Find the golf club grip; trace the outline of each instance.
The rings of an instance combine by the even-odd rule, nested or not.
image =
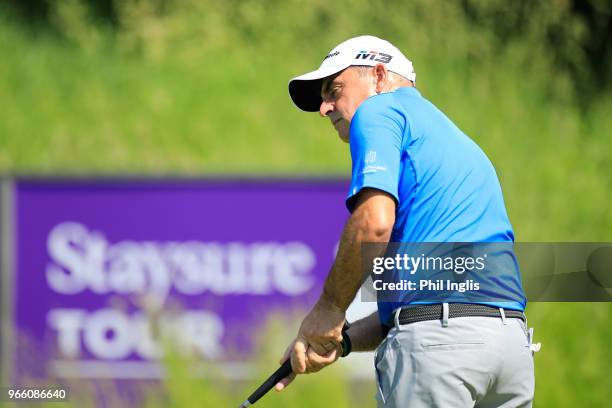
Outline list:
[[[292,368],[290,359],[288,359],[256,390],[248,397],[248,401],[253,404],[258,400],[277,384],[279,381],[288,376],[292,373]]]
[[[257,401],[271,389],[281,380],[287,377],[293,372],[290,359],[288,359],[259,387],[255,390],[241,406],[242,407],[247,407]],[[346,332],[350,326],[350,325],[346,320],[342,332],[343,338],[348,336]],[[344,348],[344,341],[343,346]]]

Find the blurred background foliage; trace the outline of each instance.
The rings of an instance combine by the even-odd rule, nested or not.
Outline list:
[[[287,95],[287,80],[316,67],[334,45],[352,36],[369,33],[391,40],[415,63],[418,89],[482,147],[496,166],[518,241],[610,241],[612,237],[611,82],[611,2],[602,0],[512,0],[426,0],[374,2],[363,0],[271,0],[267,1],[155,0],[11,0],[0,5],[0,104],[0,173],[73,174],[304,175],[349,177],[350,163],[347,146],[340,142],[326,120],[296,110]],[[543,350],[537,357],[537,406],[608,406],[612,400],[610,373],[611,303],[601,304],[530,304],[528,312]],[[315,407],[317,394],[296,386],[296,395],[306,395]],[[338,388],[339,407],[350,391]],[[331,397],[323,390],[319,402]]]

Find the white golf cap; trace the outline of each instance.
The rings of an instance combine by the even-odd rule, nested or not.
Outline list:
[[[412,62],[405,57],[399,49],[387,41],[374,36],[365,35],[349,39],[332,49],[322,62],[320,67],[316,70],[291,79],[289,83],[289,93],[295,105],[302,110],[309,112],[314,112],[318,111],[322,102],[321,93],[322,80],[351,66],[374,66],[380,63],[385,64],[388,70],[398,74],[414,82],[416,78]]]

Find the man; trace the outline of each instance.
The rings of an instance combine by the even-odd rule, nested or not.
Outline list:
[[[416,302],[403,295],[397,302],[379,301],[377,313],[353,323],[344,336],[345,312],[365,278],[362,273],[360,251],[362,243],[415,242],[513,242],[513,232],[507,216],[500,187],[493,167],[481,149],[416,90],[413,65],[393,44],[372,36],[361,36],[344,41],[330,52],[316,71],[291,79],[288,92],[298,108],[327,117],[343,141],[350,143],[353,167],[351,185],[346,203],[351,215],[344,229],[336,257],[319,300],[303,321],[296,338],[281,361],[291,358],[293,371],[298,374],[315,372],[332,363],[348,348],[358,352],[377,349],[375,361],[378,386],[377,400],[380,407],[516,407],[530,406],[535,392],[531,340],[526,328],[524,314],[525,301],[516,262],[493,281],[500,283],[500,302]],[[276,385],[279,392],[295,378],[293,374]]]

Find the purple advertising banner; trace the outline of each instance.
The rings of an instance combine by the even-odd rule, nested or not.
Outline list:
[[[333,259],[341,231],[348,214],[344,204],[347,181],[133,180],[47,180],[21,179],[13,184],[14,245],[13,316],[16,331],[13,340],[13,374],[14,378],[90,378],[151,379],[161,376],[157,363],[163,354],[158,332],[168,334],[180,348],[205,360],[240,363],[252,350],[254,336],[272,313],[297,313],[312,305],[318,296]]]

